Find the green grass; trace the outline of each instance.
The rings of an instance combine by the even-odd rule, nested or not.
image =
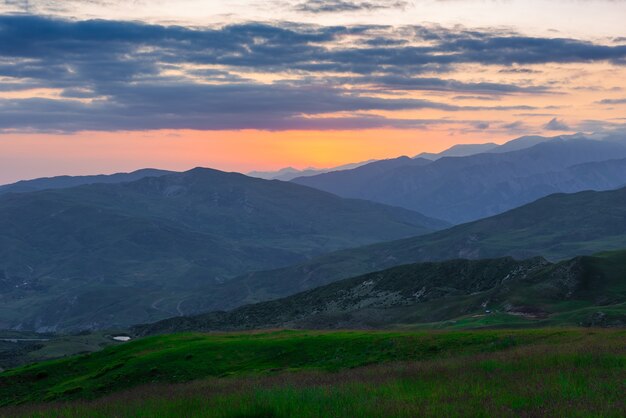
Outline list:
[[[620,397],[626,387],[626,330],[542,329],[450,332],[324,332],[286,331],[228,334],[186,334],[152,337],[105,349],[96,353],[23,367],[0,374],[0,400],[5,405],[23,405],[0,409],[0,415],[91,417],[103,416],[134,417],[214,416],[218,417],[287,416],[509,416],[546,414],[554,416],[618,416],[625,409]]]

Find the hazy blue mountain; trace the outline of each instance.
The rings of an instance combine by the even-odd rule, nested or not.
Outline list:
[[[19,193],[50,189],[60,189],[74,187],[87,184],[106,183],[119,183],[133,181],[146,177],[154,177],[173,173],[170,171],[147,168],[128,173],[119,173],[108,175],[67,176],[62,176],[25,180],[10,184],[0,186],[0,195],[12,192]]]
[[[301,170],[290,167],[283,168],[277,171],[254,171],[247,173],[248,176],[271,180],[276,180],[289,181],[297,177],[302,177],[315,175],[335,171],[352,169],[376,161],[374,160],[370,160],[368,161],[348,164],[330,168],[323,169],[313,168],[309,168]]]
[[[491,151],[498,147],[498,145],[494,143],[485,143],[483,144],[457,144],[439,153],[428,153],[426,152],[418,154],[415,158],[425,158],[433,161],[444,157],[462,157]]]
[[[72,188],[3,195],[0,199],[0,327],[20,327],[41,330],[118,326],[176,315],[188,311],[184,301],[195,295],[199,287],[217,284],[248,271],[285,266],[329,251],[425,233],[445,227],[444,223],[407,210],[365,201],[344,199],[328,193],[286,182],[261,180],[238,174],[206,169],[196,169],[186,172],[145,178],[132,182],[113,184],[92,184]]]
[[[434,161],[444,157],[464,157],[487,152],[492,153],[502,153],[521,150],[532,147],[541,143],[556,139],[564,139],[583,138],[581,134],[565,135],[554,137],[532,136],[525,136],[514,139],[500,145],[494,143],[472,144],[457,144],[439,153],[423,153],[419,154],[414,158],[426,158]]]
[[[488,152],[497,153],[502,153],[521,150],[533,147],[533,146],[557,139],[573,139],[580,138],[580,136],[574,135],[566,135],[564,136],[551,137],[535,136],[525,136],[518,138],[512,140],[505,143],[494,148]]]
[[[618,187],[626,182],[626,170],[621,169],[621,163],[607,160],[626,158],[626,144],[617,142],[592,140],[573,137],[552,139],[524,149],[501,153],[492,152],[463,157],[444,157],[429,164],[403,165],[381,172],[374,176],[359,176],[359,172],[350,170],[294,179],[293,182],[313,187],[346,197],[365,199],[407,208],[457,224],[497,214],[555,192],[572,192],[590,189],[607,190]],[[537,139],[521,138],[522,142],[533,142]],[[596,164],[574,168],[587,162]]]
[[[335,252],[284,268],[250,273],[226,283],[207,298],[199,296],[195,303],[209,310],[230,309],[244,304],[282,297],[343,279],[404,264],[420,262],[456,259],[475,259],[511,256],[520,259],[542,256],[554,261],[597,252],[626,248],[626,187],[615,191],[595,192],[590,191],[571,194],[554,194],[527,205],[493,217],[457,226],[432,234]],[[247,294],[242,297],[241,288],[246,289]],[[215,294],[220,295],[216,304]]]
[[[397,158],[391,159],[380,160],[366,164],[357,168],[331,172],[326,174],[331,178],[340,178],[342,183],[341,187],[346,190],[355,189],[359,189],[363,187],[370,181],[375,181],[389,172],[402,167],[421,167],[432,163],[432,161],[424,158],[410,158],[406,156],[402,156]],[[306,182],[306,177],[300,177],[293,180],[294,183],[302,184]]]
[[[243,306],[228,312],[218,311],[195,316],[174,318],[134,328],[138,335],[189,331],[239,330],[282,327],[311,329],[368,328],[437,323],[439,327],[478,326],[490,324],[523,326],[552,325],[623,326],[626,322],[626,250],[601,255],[580,257],[554,264],[540,257],[519,261],[509,258],[474,260],[454,260],[439,262],[409,264],[340,281],[278,300]]]

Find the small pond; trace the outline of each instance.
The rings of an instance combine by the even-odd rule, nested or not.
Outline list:
[[[127,336],[115,336],[114,335],[113,340],[122,342],[126,342],[131,340],[131,337]]]

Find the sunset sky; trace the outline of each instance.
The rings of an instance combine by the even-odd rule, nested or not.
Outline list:
[[[442,150],[456,143],[502,142],[526,134],[554,135],[577,132],[600,133],[626,129],[626,0],[492,0],[368,1],[336,0],[144,0],[5,0],[0,2],[0,183],[50,175],[108,173],[148,167],[182,170],[200,166],[244,172],[257,169],[327,167],[346,163]]]

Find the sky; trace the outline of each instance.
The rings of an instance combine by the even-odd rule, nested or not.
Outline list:
[[[626,130],[626,1],[616,0],[361,0],[134,0],[0,0],[0,183],[44,176],[107,173],[150,167],[179,170],[202,166],[232,171],[270,170],[285,167],[329,167],[347,163],[439,151],[459,143],[503,142],[522,135],[537,134],[550,136],[578,132],[597,133]]]

